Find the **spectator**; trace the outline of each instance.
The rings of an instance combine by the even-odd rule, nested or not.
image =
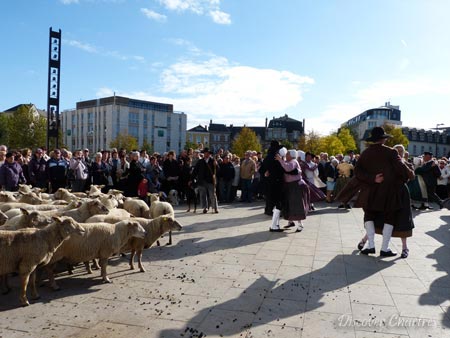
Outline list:
[[[14,161],[13,153],[8,152],[5,157],[5,162],[0,168],[0,184],[4,190],[9,191],[18,191],[19,183],[23,184],[27,183],[21,166],[18,162]]]
[[[252,202],[252,197],[251,186],[252,182],[256,169],[256,165],[254,161],[250,157],[252,151],[245,151],[245,157],[241,164],[240,168],[241,188],[242,192],[240,202]]]
[[[73,155],[69,163],[69,167],[73,172],[72,191],[75,192],[83,192],[85,188],[87,177],[88,179],[88,168],[83,161],[82,154],[81,150],[76,150]]]
[[[167,195],[171,189],[178,190],[178,182],[180,174],[180,167],[178,162],[176,158],[175,152],[172,150],[167,153],[167,159],[163,163],[163,169],[165,180],[162,185],[162,189]]]
[[[98,151],[95,155],[94,161],[91,166],[92,184],[97,185],[102,185],[107,186],[108,182],[107,178],[109,174],[108,168],[106,164],[102,160],[102,153]]]
[[[28,168],[29,176],[30,180],[29,182],[33,187],[44,188],[48,188],[48,176],[46,170],[46,161],[43,156],[43,151],[41,148],[37,148],[29,163]]]
[[[61,157],[61,152],[59,149],[55,149],[52,153],[50,158],[47,162],[47,167],[46,169],[49,180],[51,187],[51,193],[55,192],[60,188],[65,188],[67,184],[67,180],[66,177],[67,173],[68,165],[67,161]]]
[[[135,151],[130,153],[130,162],[127,177],[128,175],[126,187],[124,191],[125,195],[129,197],[138,197],[138,187],[144,177],[142,173],[141,167],[138,162],[139,156],[139,152]]]
[[[227,155],[223,157],[223,162],[219,164],[219,169],[217,175],[219,179],[219,202],[223,202],[230,203],[231,201],[231,191],[233,179],[235,175],[235,170],[233,165],[230,160],[232,155]]]
[[[446,164],[445,160],[440,159],[442,160],[439,160],[439,168],[441,173],[440,177],[437,178],[437,182],[436,193],[442,200],[444,200],[448,198],[448,192],[447,187],[448,183],[448,179],[450,176],[450,170],[446,165]]]
[[[217,162],[212,158],[210,153],[209,148],[205,147],[203,150],[204,158],[200,159],[194,169],[193,174],[193,178],[197,179],[201,205],[202,209],[205,214],[211,205],[215,213],[218,213],[218,207],[217,198],[215,193]]]
[[[239,157],[236,156],[233,161],[233,166],[235,173],[232,183],[230,198],[230,202],[236,201],[235,200],[237,196],[237,191],[239,187],[240,179],[240,161]]]

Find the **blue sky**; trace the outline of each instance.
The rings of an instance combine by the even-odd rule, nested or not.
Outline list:
[[[450,124],[450,0],[349,0],[330,1],[300,0],[6,0],[0,2],[2,52],[0,58],[0,109],[4,110],[19,103],[33,102],[40,108],[46,108],[48,44],[49,27],[62,30],[63,43],[62,52],[61,109],[75,108],[76,102],[114,94],[175,104],[173,109],[187,113],[189,127],[208,124],[211,118],[216,123],[263,126],[266,118],[278,117],[287,114],[296,119],[306,119],[306,129],[326,135],[348,119],[367,109],[380,106],[389,101],[401,108],[403,124],[410,127],[431,128],[438,123]]]

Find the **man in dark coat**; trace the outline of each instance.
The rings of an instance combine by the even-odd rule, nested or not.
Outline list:
[[[0,168],[0,185],[7,191],[17,191],[19,187],[19,183],[26,184],[26,180],[21,166],[18,162],[14,161],[14,156],[12,152],[8,152],[5,157],[5,162]]]
[[[442,210],[443,205],[443,201],[436,193],[437,180],[441,175],[440,170],[435,160],[433,160],[433,154],[430,152],[424,152],[423,156],[423,160],[424,164],[420,167],[416,169],[416,174],[421,175],[426,186],[427,194],[428,198],[428,202],[433,202],[437,203]],[[431,209],[433,208],[426,203],[425,208]]]
[[[395,149],[383,145],[391,135],[385,134],[383,127],[374,127],[371,132],[371,136],[365,141],[373,142],[361,155],[356,165],[355,172],[356,178],[364,183],[356,204],[364,208],[364,223],[368,237],[368,247],[360,252],[364,254],[375,253],[374,239],[375,231],[375,221],[381,218],[384,222],[383,231],[383,239],[380,256],[393,256],[397,255],[388,248],[389,243],[394,227],[393,225],[397,223],[399,213],[402,209],[402,189],[404,184],[413,173],[403,162]]]
[[[204,155],[204,157],[198,161],[194,168],[193,173],[193,179],[197,179],[198,186],[200,197],[201,206],[203,209],[203,213],[207,212],[209,206],[212,206],[214,213],[218,213],[218,206],[217,199],[215,191],[216,181],[217,162],[211,155],[211,153],[208,148],[205,147],[202,152]]]
[[[284,171],[279,161],[275,160],[275,156],[281,148],[279,142],[274,140],[272,141],[266,157],[264,159],[260,169],[261,176],[265,178],[266,190],[265,194],[266,198],[265,214],[272,215],[272,225],[270,229],[271,232],[281,232],[284,230],[279,227],[280,210],[283,197],[282,192]]]

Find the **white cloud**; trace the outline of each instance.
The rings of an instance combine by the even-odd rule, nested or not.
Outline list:
[[[233,65],[224,57],[215,57],[204,61],[183,61],[173,64],[161,73],[162,95],[158,96],[143,92],[120,92],[121,95],[147,100],[172,103],[176,111],[185,111],[188,115],[188,125],[194,125],[199,123],[205,124],[212,118],[216,123],[258,125],[263,126],[265,117],[280,116],[289,108],[296,107],[302,100],[303,87],[315,83],[312,78],[295,74],[291,72],[271,69],[262,69],[249,66]],[[97,94],[112,93],[109,88],[101,88]]]
[[[79,2],[79,0],[60,0],[61,3],[67,5],[74,4],[78,4]]]
[[[402,39],[401,42],[404,47],[407,47],[408,46],[405,40]]]
[[[399,68],[402,71],[406,69],[410,64],[410,60],[408,58],[404,58],[400,61]]]
[[[63,39],[62,41],[63,43],[73,47],[75,47],[85,51],[89,53],[97,53],[99,52],[97,48],[94,46],[90,44],[81,42],[76,40],[71,40]]]
[[[152,10],[145,8],[141,8],[141,12],[148,18],[159,22],[164,22],[167,20],[167,16],[158,13]]]
[[[223,12],[220,8],[220,0],[159,0],[159,3],[167,9],[169,10],[181,12],[188,11],[192,12],[198,15],[203,15],[208,14],[212,18],[215,23],[222,24],[231,24],[230,14]]]
[[[215,23],[222,24],[231,24],[230,14],[223,12],[219,10],[214,10],[216,11],[210,11],[210,13],[209,13]]]

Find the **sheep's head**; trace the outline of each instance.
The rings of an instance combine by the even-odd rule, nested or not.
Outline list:
[[[53,221],[57,223],[60,230],[60,233],[64,236],[62,237],[66,238],[72,234],[81,235],[85,234],[85,229],[77,222],[71,217],[65,216],[59,216],[61,217],[54,216]]]
[[[28,193],[32,191],[32,186],[30,185],[23,184],[19,184],[19,190],[18,188],[19,193]]]
[[[127,223],[128,231],[132,238],[133,237],[141,238],[141,239],[145,238],[146,232],[144,228],[136,221],[126,220],[128,221],[121,221]]]
[[[90,197],[95,197],[93,198],[100,196],[102,194],[101,189],[104,188],[104,185],[91,185],[90,189],[88,193],[89,198]]]
[[[46,226],[52,222],[51,218],[43,215],[37,211],[28,211],[24,209],[21,209],[22,213],[24,214],[27,219],[27,224],[28,222],[29,227],[40,228],[42,228]]]
[[[163,216],[159,216],[160,221],[164,230],[164,232],[173,231],[180,231],[182,228],[181,224],[170,215],[161,215]]]
[[[158,194],[152,193],[147,194],[150,196],[150,202],[152,203],[159,200],[160,199]]]
[[[59,188],[54,194],[55,199],[64,199],[68,195],[70,194],[68,190],[64,188]]]
[[[0,191],[0,202],[15,202],[17,201],[11,193],[7,192]]]
[[[37,194],[33,192],[26,193],[18,192],[22,195],[18,202],[20,202],[34,205],[43,204],[46,202],[40,198]]]
[[[88,208],[90,212],[91,215],[103,214],[107,214],[109,213],[109,209],[101,202],[99,200],[95,199],[87,202],[88,204]]]

